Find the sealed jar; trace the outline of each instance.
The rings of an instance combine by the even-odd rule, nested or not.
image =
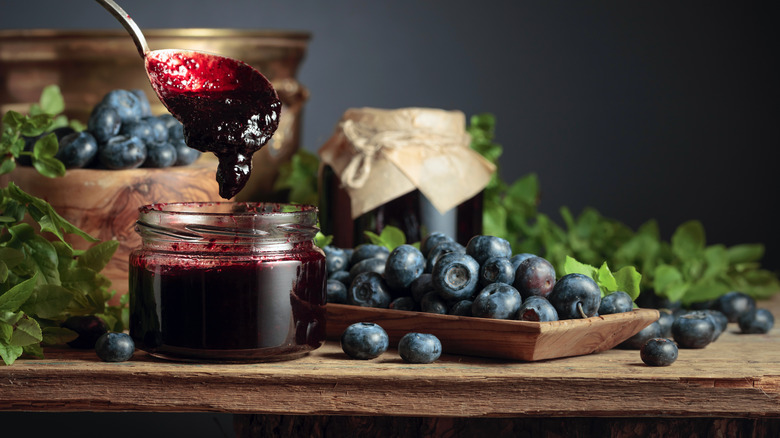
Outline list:
[[[325,291],[326,273],[324,252],[314,245],[318,212],[316,207],[290,204],[215,202],[154,204],[140,208],[136,229],[142,240],[141,247],[131,253],[129,267],[130,333],[138,348],[164,359],[211,362],[250,362],[292,359],[303,355],[319,347],[325,340]]]

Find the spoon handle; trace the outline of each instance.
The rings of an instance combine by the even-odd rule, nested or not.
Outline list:
[[[116,3],[112,0],[95,0],[112,14],[123,26],[130,34],[142,58],[150,51],[149,47],[143,34],[138,26],[130,16]]]

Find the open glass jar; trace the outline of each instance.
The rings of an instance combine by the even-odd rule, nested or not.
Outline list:
[[[325,294],[326,271],[324,253],[312,243],[317,230],[317,208],[310,206],[285,204],[216,202],[212,203],[176,203],[147,205],[141,208],[136,228],[142,239],[142,246],[130,254],[129,281],[130,305],[130,333],[137,346],[155,356],[168,359],[210,362],[248,362],[293,359],[319,347],[325,339]]]

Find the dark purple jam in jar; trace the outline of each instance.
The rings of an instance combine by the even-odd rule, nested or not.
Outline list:
[[[324,253],[312,243],[317,230],[317,209],[312,206],[283,204],[218,202],[214,203],[179,203],[150,205],[141,208],[136,230],[142,237],[142,246],[131,254],[129,273],[130,307],[130,333],[137,346],[155,356],[168,359],[210,362],[250,362],[292,359],[318,348],[325,340],[325,290],[326,274]]]

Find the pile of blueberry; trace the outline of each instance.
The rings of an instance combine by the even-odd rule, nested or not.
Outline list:
[[[422,239],[419,250],[411,245],[401,245],[391,251],[380,245],[362,244],[352,249],[329,246],[324,247],[328,273],[327,302],[361,306],[489,318],[545,322],[563,319],[575,319],[630,311],[635,307],[631,297],[623,291],[612,292],[602,299],[600,287],[590,277],[579,274],[567,274],[557,279],[553,265],[542,257],[526,253],[513,255],[510,242],[496,236],[474,235],[464,247],[443,233],[433,233]],[[732,292],[720,298],[707,309],[692,311],[662,312],[659,319],[623,343],[618,347],[641,350],[642,360],[649,365],[669,365],[677,359],[678,348],[702,348],[717,338],[729,322],[737,322],[744,333],[766,333],[773,325],[773,316],[765,309],[756,309],[755,300],[742,292]]]
[[[202,153],[185,145],[183,125],[170,114],[156,116],[152,115],[149,101],[142,90],[129,90],[117,89],[109,92],[103,98],[93,109],[89,118],[86,130],[79,132],[69,127],[55,129],[60,148],[56,156],[68,169],[79,168],[97,168],[114,170],[131,169],[141,167],[162,168],[192,164]],[[26,138],[26,147],[31,150],[38,138]]]

